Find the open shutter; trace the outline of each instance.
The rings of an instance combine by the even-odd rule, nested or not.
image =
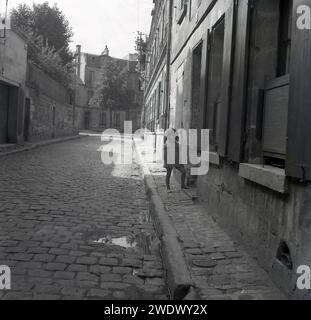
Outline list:
[[[220,156],[227,156],[227,148],[229,111],[231,99],[231,89],[232,69],[233,47],[234,23],[235,1],[232,1],[231,5],[225,14],[225,25],[224,48],[223,73],[222,78],[222,94],[221,98],[222,104],[220,116],[219,133],[219,145],[218,152]]]
[[[232,88],[230,117],[229,124],[228,153],[229,159],[236,162],[240,162],[241,158],[243,142],[242,144],[243,137],[245,114],[246,86],[247,82],[247,70],[249,27],[249,15],[251,0],[244,0],[242,1],[238,1],[236,30],[235,35],[235,47]]]
[[[294,0],[294,18],[292,40],[290,83],[289,111],[288,120],[288,137],[287,150],[286,175],[304,180],[311,181],[311,95],[310,84],[311,86],[311,31],[307,29],[303,30],[298,29],[296,24],[297,18],[297,8],[301,5],[307,5],[311,8],[311,0]]]
[[[208,77],[208,63],[209,59],[210,41],[210,34],[209,30],[205,33],[204,38],[202,50],[202,59],[201,74],[200,95],[200,100],[199,104],[200,112],[199,111],[200,116],[200,120],[198,122],[199,130],[207,128],[206,123],[206,89]]]
[[[180,0],[178,1],[177,12],[177,22],[179,25],[182,24],[183,21],[186,16],[187,12],[188,0]]]

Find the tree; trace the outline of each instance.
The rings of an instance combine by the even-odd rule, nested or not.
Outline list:
[[[69,49],[69,45],[72,33],[68,23],[61,11],[55,5],[51,8],[46,1],[44,4],[34,4],[32,8],[25,4],[20,4],[17,8],[12,10],[11,15],[11,24],[13,29],[18,32],[23,34],[27,40],[28,48],[28,60],[35,63],[51,76],[68,88],[72,89],[73,77],[72,73],[73,69],[73,55]]]
[[[128,88],[128,73],[126,67],[126,61],[118,60],[110,57],[106,57],[105,62],[102,68],[100,80],[99,81],[93,97],[90,101],[90,106],[105,109],[103,108],[112,109],[128,109],[133,105],[135,92]]]
[[[73,61],[73,55],[70,51],[70,42],[73,34],[68,21],[55,3],[53,7],[50,7],[48,2],[44,2],[43,4],[33,4],[32,8],[25,4],[20,4],[17,8],[12,10],[11,15],[11,21],[12,27],[24,33],[32,34],[36,37],[41,37],[43,43],[58,52],[64,66]]]

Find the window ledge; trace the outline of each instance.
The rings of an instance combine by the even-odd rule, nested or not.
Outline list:
[[[251,181],[275,191],[283,194],[287,193],[287,180],[285,172],[286,170],[270,166],[256,165],[248,164],[240,164],[239,172],[239,176],[247,180]]]
[[[218,153],[216,152],[210,152],[209,155],[209,162],[214,165],[219,166],[220,166],[220,158]]]

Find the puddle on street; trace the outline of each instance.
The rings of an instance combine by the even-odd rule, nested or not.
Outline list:
[[[115,232],[111,230],[103,229],[94,229],[84,233],[80,234],[88,243],[99,246],[101,246],[106,249],[117,247],[124,250],[133,250],[137,252],[149,255],[158,251],[159,249],[160,242],[152,226],[152,219],[149,213],[149,210],[142,210],[139,215],[139,223],[141,227],[141,233],[132,234],[125,231],[122,235],[122,232]]]
[[[98,240],[93,241],[93,243],[100,244],[109,245],[113,245],[128,249],[129,248],[134,248],[137,246],[137,242],[132,237],[128,237],[112,238],[111,236],[107,236],[103,238],[99,238]]]
[[[131,249],[148,255],[153,253],[159,249],[160,242],[155,233],[149,233],[151,234],[144,233],[140,233],[132,236],[114,237],[110,235],[102,235],[95,237],[89,234],[88,237],[92,244],[101,245],[105,247],[114,247],[114,246],[122,248],[122,249],[131,250]]]

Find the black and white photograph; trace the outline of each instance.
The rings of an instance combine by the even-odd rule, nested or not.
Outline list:
[[[311,301],[311,0],[0,0],[0,301],[46,301],[83,300],[103,301],[99,305],[102,314],[128,317],[176,315],[207,316],[216,301],[224,303],[219,312],[225,312],[228,301],[246,306],[253,301]]]

